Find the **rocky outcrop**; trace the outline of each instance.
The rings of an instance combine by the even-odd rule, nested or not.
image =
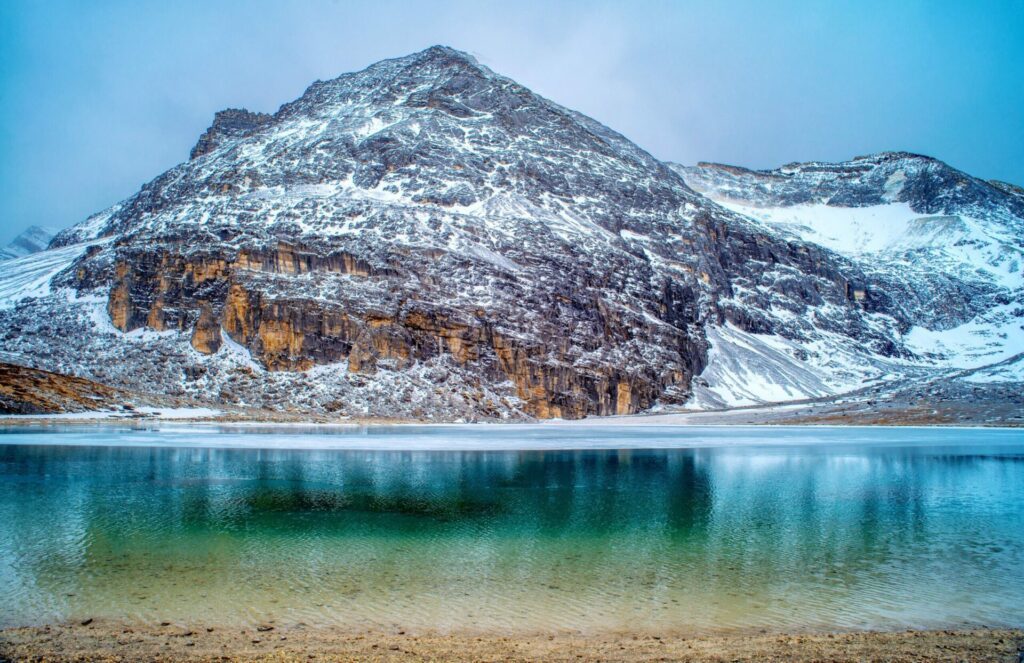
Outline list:
[[[478,309],[468,312],[421,301],[404,301],[395,311],[346,307],[337,302],[270,295],[259,277],[266,274],[287,276],[320,273],[359,278],[401,278],[395,272],[377,269],[345,252],[319,257],[307,249],[280,243],[272,249],[190,257],[146,251],[121,255],[108,266],[103,259],[87,262],[76,272],[78,288],[113,281],[106,306],[113,326],[125,333],[144,327],[156,330],[177,330],[188,334],[192,348],[208,356],[221,350],[221,333],[250,351],[254,359],[270,371],[303,371],[318,365],[345,362],[351,372],[373,375],[381,361],[396,371],[444,354],[486,382],[511,381],[528,414],[544,418],[633,413],[651,406],[671,386],[679,393],[668,400],[681,400],[693,371],[700,372],[702,348],[676,331],[676,354],[689,360],[675,369],[662,372],[656,367],[637,368],[598,362],[586,367],[573,360],[580,349],[565,335],[541,337],[508,332],[497,311]],[[593,351],[602,347],[601,337],[625,339],[643,334],[644,328],[596,302],[593,330],[599,335],[585,342]],[[664,317],[685,319],[688,293],[669,287],[663,294]],[[554,332],[561,326],[556,320],[550,327]],[[567,302],[585,307],[585,301]]]
[[[81,412],[119,407],[131,398],[126,392],[85,379],[7,363],[0,362],[0,414],[53,414],[67,412]]]
[[[192,332],[190,340],[191,346],[200,353],[208,355],[214,354],[220,349],[222,342],[221,330],[222,325],[208,302],[200,302],[200,309],[198,318]]]
[[[190,159],[195,159],[211,152],[225,142],[246,136],[270,121],[271,116],[263,113],[256,113],[243,109],[226,109],[215,114],[214,122],[202,135],[190,153]]]

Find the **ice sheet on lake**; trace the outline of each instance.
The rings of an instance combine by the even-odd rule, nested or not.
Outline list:
[[[167,423],[142,429],[119,428],[115,422],[105,427],[72,427],[50,430],[10,428],[0,434],[0,444],[45,444],[95,446],[309,450],[336,450],[418,452],[596,450],[605,449],[625,450],[757,446],[865,445],[874,444],[965,444],[965,440],[988,444],[1020,444],[1024,439],[1024,431],[1015,429],[972,429],[967,437],[962,429],[944,428],[704,426],[593,426],[586,423],[521,425],[496,424],[365,426],[240,426]]]

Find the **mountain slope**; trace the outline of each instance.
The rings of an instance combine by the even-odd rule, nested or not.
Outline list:
[[[70,412],[83,412],[108,408],[119,408],[130,399],[129,395],[88,380],[53,373],[9,364],[0,361],[0,414],[52,414]]]
[[[725,208],[691,189],[681,175],[606,127],[534,94],[452,48],[436,47],[312,85],[302,96],[271,115],[236,109],[219,112],[186,161],[148,183],[137,194],[57,236],[48,252],[0,266],[0,320],[8,350],[19,361],[124,387],[257,407],[426,418],[580,417],[590,414],[623,414],[686,403],[703,407],[835,394],[888,375],[910,374],[934,363],[909,344],[906,332],[933,313],[915,301],[920,285],[879,272],[853,252],[784,231],[756,217]],[[995,298],[1001,290],[954,275],[927,285],[954,293],[943,318],[967,322],[977,294]]]
[[[117,249],[92,255],[68,284],[80,289],[113,288],[107,306],[115,327],[126,333],[138,328],[190,330],[194,349],[211,354],[221,349],[220,327],[268,370],[307,370],[315,365],[345,363],[350,371],[404,370],[444,354],[457,365],[469,363],[491,383],[514,382],[516,396],[539,416],[631,411],[651,404],[668,385],[685,387],[701,354],[690,349],[702,340],[686,328],[696,320],[697,279],[669,280],[627,245],[618,232],[654,233],[665,248],[681,241],[700,200],[665,167],[609,130],[540,98],[451,49],[437,48],[314,85],[298,100],[245,129],[221,130],[221,115],[190,160],[145,186],[137,196],[57,238],[57,246],[102,236],[118,236]],[[706,274],[714,268],[698,251],[687,258],[687,270]]]
[[[31,226],[19,235],[4,248],[0,250],[0,261],[21,257],[44,250],[56,234],[54,230],[37,226]]]
[[[791,237],[830,248],[858,264],[873,281],[900,292],[900,305],[912,327],[902,330],[900,340],[912,353],[957,367],[971,368],[1007,359],[1024,348],[1024,200],[1011,187],[978,180],[935,159],[906,153],[884,153],[835,164],[792,164],[764,172],[706,163],[694,167],[672,166],[689,184],[723,206],[757,221],[780,237]]]

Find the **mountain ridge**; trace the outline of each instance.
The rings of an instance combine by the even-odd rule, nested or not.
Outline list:
[[[0,260],[7,260],[25,256],[41,251],[47,248],[50,242],[57,233],[56,230],[36,225],[32,225],[15,237],[7,246],[0,250]]]

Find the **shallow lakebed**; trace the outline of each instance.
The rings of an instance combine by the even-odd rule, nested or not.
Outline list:
[[[0,434],[0,595],[6,600],[0,627],[89,618],[150,621],[172,620],[249,625],[268,621],[357,628],[468,631],[673,631],[940,628],[959,626],[1021,627],[1020,595],[1024,582],[1024,431],[990,429],[509,426],[460,426],[340,428],[189,425],[140,429],[111,427],[5,428]]]

